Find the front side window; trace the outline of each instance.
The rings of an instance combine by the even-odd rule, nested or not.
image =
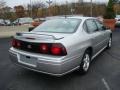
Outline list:
[[[59,33],[71,33],[75,31],[79,25],[81,21],[80,19],[51,19],[53,20],[48,20],[44,22],[39,26],[32,31],[35,32],[44,32]]]
[[[95,20],[87,20],[86,23],[88,29],[88,33],[92,33],[97,31],[98,29],[95,22],[93,21]]]

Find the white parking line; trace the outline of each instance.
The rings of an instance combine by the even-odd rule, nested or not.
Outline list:
[[[111,90],[108,84],[104,78],[102,78],[102,81],[105,86],[107,90]]]

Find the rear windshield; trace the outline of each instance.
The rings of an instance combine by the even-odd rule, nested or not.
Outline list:
[[[81,21],[80,19],[55,19],[51,20],[48,20],[43,23],[33,30],[33,32],[44,32],[59,33],[71,33],[75,31],[79,25]]]

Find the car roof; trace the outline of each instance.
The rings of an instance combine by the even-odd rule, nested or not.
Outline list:
[[[89,19],[97,19],[94,17],[87,17],[80,15],[61,15],[63,16],[58,16],[46,17],[52,19],[53,19],[57,18],[55,19],[60,18],[65,18],[78,19],[84,20]],[[49,19],[48,18],[48,20],[49,20]]]
[[[68,17],[66,18],[71,18],[84,20],[89,19],[97,19],[95,17],[91,17],[79,16],[70,16],[72,17]]]

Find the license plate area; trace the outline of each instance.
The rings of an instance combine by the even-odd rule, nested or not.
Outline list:
[[[23,64],[30,65],[28,66],[36,67],[37,59],[37,58],[25,55],[18,55],[18,61]]]

